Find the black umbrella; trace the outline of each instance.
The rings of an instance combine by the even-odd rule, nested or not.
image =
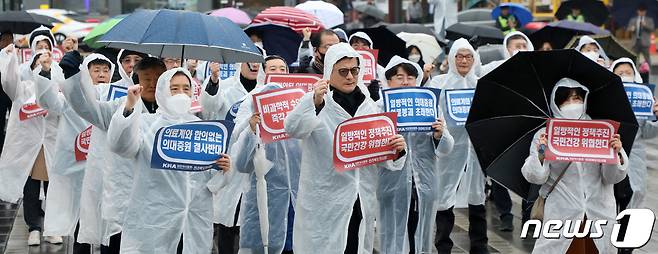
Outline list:
[[[609,10],[602,1],[594,0],[570,0],[570,1],[561,2],[560,6],[554,16],[560,20],[566,19],[569,14],[571,14],[571,10],[575,8],[579,9],[584,17],[585,21],[593,24],[599,26],[603,25],[607,21],[609,14]]]
[[[473,25],[461,23],[457,23],[447,28],[446,38],[450,40],[456,40],[460,38],[470,39],[477,36],[478,44],[502,44],[504,37],[502,31],[497,28],[488,26],[478,25]]]
[[[420,33],[427,34],[432,36],[436,36],[435,35],[432,29],[432,28],[425,26],[421,24],[411,23],[400,23],[398,24],[388,24],[387,23],[386,28],[395,34],[397,34],[401,32],[414,33]]]
[[[624,46],[611,35],[595,35],[591,37],[599,43],[606,54],[608,56],[613,60],[625,57],[632,59],[635,62],[637,55],[631,51]],[[579,40],[581,36],[576,36],[569,42],[565,48],[575,48],[578,44]]]
[[[400,38],[394,33],[388,29],[384,26],[380,26],[378,27],[361,29],[357,29],[350,31],[350,35],[360,31],[366,33],[372,40],[374,45],[373,48],[378,50],[378,63],[382,66],[386,66],[392,57],[396,55],[404,58],[408,57],[406,46],[406,42]]]
[[[1,13],[0,14],[0,30],[5,31],[9,31],[16,34],[27,34],[31,32],[35,29],[41,26],[45,26],[49,28],[53,28],[53,23],[60,22],[53,18],[47,16],[36,14],[31,13],[24,11],[6,11]]]
[[[621,81],[619,77],[574,50],[557,50],[551,51],[520,52],[496,69],[479,80],[466,125],[470,138],[482,167],[488,176],[523,197],[527,197],[530,185],[521,174],[521,168],[528,155],[532,138],[538,130],[545,127],[547,118],[553,116],[549,104],[550,97],[553,87],[560,79],[567,77],[576,80],[590,90],[587,101],[587,113],[594,119],[607,119],[621,122],[619,131],[626,152],[630,153],[638,126]]]
[[[610,35],[609,31],[601,29],[589,23],[569,21],[556,21],[548,24],[542,28],[529,35],[529,37],[535,47],[540,47],[545,42],[550,42],[554,49],[563,49],[573,37],[579,35],[590,35],[595,34]]]

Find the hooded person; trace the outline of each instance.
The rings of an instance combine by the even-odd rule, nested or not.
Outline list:
[[[372,50],[374,45],[372,40],[366,33],[362,32],[356,32],[349,37],[348,41],[352,47],[356,50]],[[378,101],[380,92],[379,91],[381,86],[380,83],[386,83],[385,80],[384,69],[381,65],[377,64],[376,73],[378,79],[372,80],[368,86],[369,93],[374,101]]]
[[[240,132],[234,134],[237,138],[231,149],[231,157],[234,161],[235,169],[243,173],[249,174],[248,190],[244,191],[240,210],[242,220],[240,236],[240,253],[263,253],[263,242],[261,236],[259,209],[257,203],[261,197],[257,197],[257,169],[256,154],[261,146],[264,150],[265,158],[272,163],[264,179],[267,183],[267,204],[269,229],[268,250],[272,253],[281,253],[285,251],[292,251],[292,242],[295,201],[298,189],[302,150],[298,139],[287,139],[263,145],[256,132],[261,120],[259,114],[254,114],[252,94],[280,88],[278,84],[273,83],[254,89],[240,106],[236,122],[241,123],[246,121],[247,128],[239,128]]]
[[[580,52],[588,58],[593,61],[598,63],[603,66],[607,68],[610,60],[599,43],[590,36],[585,35],[580,38],[578,44],[575,49]]]
[[[348,43],[339,43],[329,48],[325,56],[324,77],[315,86],[315,90],[304,95],[297,106],[289,113],[284,123],[285,129],[291,138],[302,139],[302,162],[295,215],[293,242],[294,253],[369,253],[373,252],[375,218],[378,212],[376,189],[380,170],[401,170],[406,158],[403,151],[405,146],[404,139],[400,134],[394,137],[389,144],[401,154],[397,159],[345,172],[338,172],[334,166],[332,156],[334,131],[340,123],[353,117],[382,112],[375,102],[371,99],[365,86],[362,82],[364,62],[360,55]]]
[[[432,253],[432,246],[433,228],[436,209],[435,201],[438,195],[438,189],[436,183],[438,178],[437,159],[447,155],[451,152],[454,142],[453,138],[444,126],[441,115],[434,124],[432,132],[408,132],[402,134],[408,144],[405,164],[401,171],[392,171],[384,170],[380,172],[377,196],[379,203],[378,230],[381,245],[379,249],[380,253],[412,253]],[[419,65],[395,55],[385,69],[385,76],[389,88],[421,86],[423,73]]]
[[[519,52],[524,51],[534,51],[534,47],[530,39],[523,33],[518,31],[514,31],[506,35],[503,41],[504,48],[503,53],[504,59],[492,62],[482,66],[481,71],[479,75],[481,77],[487,74],[502,64],[510,58],[515,55]]]
[[[134,68],[137,63],[148,55],[138,52],[129,50],[121,49],[117,55],[116,66],[119,66],[118,71],[121,79],[113,83],[114,85],[126,88],[134,84],[132,78]]]
[[[58,84],[39,75],[40,67],[36,67],[34,77],[36,85],[37,103],[52,114],[60,117],[57,135],[55,160],[49,175],[49,190],[51,194],[46,197],[46,211],[44,221],[45,230],[43,235],[56,237],[73,235],[80,216],[80,201],[86,162],[86,148],[81,147],[78,139],[87,128],[91,127],[90,123],[83,119],[75,113],[63,95]],[[91,73],[92,67],[94,75],[92,85],[100,92],[103,88],[97,84],[110,82],[114,67],[110,60],[99,54],[90,54],[83,62],[80,68],[85,70],[85,73]]]
[[[32,71],[37,67],[35,66],[40,65],[42,70],[41,75],[59,83],[63,81],[64,77],[62,69],[59,67],[58,63],[53,60],[52,55],[55,45],[52,33],[50,31],[47,27],[42,26],[32,31],[28,37],[28,40],[32,54],[30,60],[20,65],[20,74],[21,80],[29,80],[33,78]],[[42,54],[47,51],[50,54]]]
[[[450,156],[438,158],[438,205],[436,247],[440,253],[450,252],[453,246],[450,236],[454,223],[454,216],[453,207],[469,207],[469,236],[471,244],[470,253],[487,253],[487,231],[486,212],[484,204],[486,198],[485,191],[485,178],[466,130],[464,126],[448,126],[447,129],[454,139],[454,146]],[[449,69],[447,74],[440,75],[432,79],[430,87],[441,88],[440,105],[446,105],[445,98],[446,90],[461,89],[476,89],[478,78],[476,74],[480,66],[480,57],[466,39],[457,39],[449,50],[448,59]],[[446,107],[440,107],[444,115],[448,115]]]
[[[6,137],[0,157],[0,179],[3,179],[3,183],[0,187],[0,200],[12,203],[17,203],[19,199],[23,198],[24,216],[30,234],[27,245],[39,245],[41,228],[40,223],[42,216],[41,203],[39,199],[41,187],[41,181],[44,181],[44,191],[47,191],[47,173],[52,167],[55,158],[57,129],[59,118],[56,114],[44,113],[36,103],[36,89],[32,78],[22,81],[19,72],[18,58],[13,45],[10,45],[0,51],[0,58],[8,59],[7,64],[0,71],[2,88],[12,102],[6,133]]]
[[[621,206],[621,210],[628,208],[644,208],[643,203],[645,195],[646,197],[647,185],[646,180],[648,176],[647,171],[646,147],[645,140],[655,138],[658,134],[658,122],[643,120],[638,120],[639,127],[629,158],[629,169],[628,174],[631,187],[633,192],[626,207]],[[611,64],[610,70],[621,78],[623,82],[632,82],[640,84],[644,83],[633,61],[628,58],[620,58]]]
[[[201,120],[190,112],[193,87],[192,77],[185,68],[174,68],[165,72],[158,78],[155,96],[159,106],[156,113],[141,113],[143,104],[139,102],[142,89],[139,85],[131,87],[122,107],[114,114],[108,129],[108,139],[115,140],[109,146],[110,150],[135,162],[135,180],[125,216],[121,242],[121,253],[175,253],[182,236],[183,253],[202,253],[211,251],[213,234],[212,221],[213,214],[212,195],[206,184],[214,174],[214,170],[200,171],[181,171],[153,169],[150,163],[156,133],[161,127]],[[228,155],[222,155],[217,164],[224,170],[228,170]]]
[[[303,40],[297,53],[302,55],[298,56],[299,60],[299,73],[322,74],[324,69],[324,64],[326,53],[329,47],[338,43],[340,43],[340,39],[337,33],[334,30],[326,29],[312,34],[308,40]],[[308,54],[310,50],[313,53]]]
[[[619,158],[616,164],[607,164],[579,162],[545,161],[541,146],[546,144],[546,131],[543,127],[535,135],[529,148],[530,152],[522,168],[522,174],[531,183],[541,185],[540,194],[545,198],[544,215],[544,221],[553,220],[568,220],[581,223],[586,220],[593,221],[604,220],[609,222],[615,221],[617,216],[613,190],[613,185],[626,177],[629,161],[623,148],[619,135],[614,135],[610,142],[610,147],[618,154]],[[586,108],[589,91],[586,87],[569,78],[560,79],[553,89],[550,98],[550,106],[554,118],[569,119],[592,120],[586,112]],[[562,233],[558,239],[547,239],[541,233],[539,239],[535,242],[533,253],[566,253],[569,248],[577,253],[593,253],[597,250],[585,249],[575,249],[576,245],[583,247],[592,245],[584,243],[576,244],[577,241],[591,241],[589,237],[568,239]],[[601,237],[592,240],[599,253],[616,253],[617,249],[611,244],[609,237]],[[611,235],[614,223],[602,224],[603,236]],[[552,185],[556,185],[548,198],[546,196]],[[561,179],[555,184],[561,174]]]

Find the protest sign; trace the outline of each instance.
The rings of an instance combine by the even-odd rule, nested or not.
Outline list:
[[[603,120],[579,120],[557,119],[550,119],[547,123],[547,146],[545,159],[552,161],[562,161],[585,162],[612,164],[617,163],[617,155],[610,145],[610,141],[615,133],[619,126],[618,122]]]
[[[367,84],[368,84],[373,80],[377,78],[377,66],[378,50],[374,49],[375,50],[363,50],[357,51],[362,57],[364,61],[363,65],[365,70],[361,70],[363,73],[363,81]]]
[[[24,49],[20,49],[20,53],[22,60],[22,64],[31,60],[33,54],[31,49],[30,48],[26,48]],[[53,61],[58,62],[60,62],[64,54],[59,48],[55,47],[52,51],[52,52],[51,56]]]
[[[106,101],[112,101],[118,99],[127,95],[127,88],[122,86],[112,85],[110,85],[107,97],[106,96]]]
[[[438,103],[441,89],[421,87],[402,87],[382,90],[385,112],[397,112],[397,130],[400,132],[423,132],[432,131],[431,125],[439,118]]]
[[[160,128],[156,133],[154,141],[151,162],[151,168],[184,171],[202,171],[215,167],[215,161],[219,159],[222,153],[226,153],[229,143],[234,124],[227,121],[197,121],[169,126]]]
[[[445,90],[446,102],[446,107],[448,114],[446,118],[448,126],[463,126],[467,120],[471,105],[474,97],[475,89],[458,89],[454,90]]]
[[[624,87],[630,103],[633,110],[638,120],[656,120],[656,117],[653,111],[653,106],[655,102],[653,92],[656,85],[650,84],[624,83]]]
[[[373,114],[356,117],[347,120],[338,125],[335,131],[333,144],[334,148],[334,165],[338,172],[353,170],[370,165],[397,158],[397,153],[393,147],[389,145],[390,140],[396,135],[396,123],[397,113],[391,112],[385,112],[387,113]]]
[[[225,120],[227,121],[234,122],[235,119],[239,110],[240,106],[243,101],[244,100],[239,100],[239,101],[235,103],[232,105],[231,106],[225,116]]]
[[[265,143],[270,143],[288,138],[288,134],[284,131],[284,120],[288,114],[299,102],[299,101],[306,91],[301,88],[292,87],[288,88],[284,88],[271,90],[253,95],[253,101],[256,111],[260,113],[261,117],[261,122],[259,125],[261,140]]]
[[[219,69],[219,74],[220,80],[225,80],[235,75],[236,69],[235,64],[219,64],[220,70]],[[211,62],[207,62],[205,66],[204,77],[210,77],[212,73],[210,66]]]
[[[276,83],[285,88],[291,87],[295,87],[304,89],[304,91],[309,92],[313,91],[314,85],[317,81],[321,80],[322,76],[314,74],[267,74],[265,80],[265,84]]]
[[[87,159],[87,155],[91,139],[92,130],[92,126],[91,125],[88,127],[76,136],[74,147],[74,152],[75,160],[78,161],[84,161]]]

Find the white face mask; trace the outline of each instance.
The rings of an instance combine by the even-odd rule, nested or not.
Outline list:
[[[635,80],[633,76],[621,76],[621,78],[622,82],[631,83],[635,82]]]
[[[560,108],[560,112],[563,117],[567,119],[580,119],[581,117],[584,113],[584,104],[576,103],[578,104],[569,104],[564,106]]]
[[[192,99],[188,96],[185,94],[179,94],[169,97],[167,103],[168,109],[172,111],[173,114],[177,115],[181,115],[185,114],[189,112],[191,107],[191,103]]]
[[[421,60],[421,56],[418,54],[411,54],[410,56],[409,54],[408,60],[412,62],[417,63]]]
[[[582,54],[591,60],[596,62],[597,61],[599,57],[599,53],[594,51],[591,51],[582,53]]]

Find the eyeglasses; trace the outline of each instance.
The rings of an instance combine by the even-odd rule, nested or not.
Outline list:
[[[360,71],[360,67],[355,67],[351,68],[344,68],[338,69],[338,74],[343,77],[347,77],[348,73],[351,73],[353,77],[357,77]]]
[[[456,54],[456,59],[457,61],[461,61],[465,59],[468,61],[474,60],[473,59],[473,55],[462,55],[458,54],[457,56]]]

